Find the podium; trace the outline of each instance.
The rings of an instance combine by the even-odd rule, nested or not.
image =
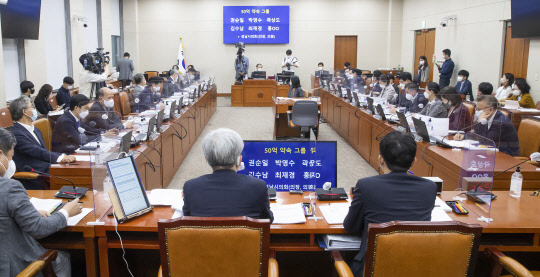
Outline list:
[[[286,97],[288,92],[288,85],[278,85],[276,80],[263,80],[249,79],[244,81],[242,85],[231,85],[231,106],[242,107],[269,107],[273,106],[273,98],[278,97]]]

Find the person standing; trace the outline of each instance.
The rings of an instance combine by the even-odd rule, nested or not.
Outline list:
[[[95,97],[95,92],[100,88],[106,86],[105,82],[111,74],[110,70],[110,66],[107,62],[103,65],[104,71],[99,74],[88,70],[88,63],[92,58],[88,54],[84,54],[80,56],[79,60],[84,69],[80,71],[79,80],[79,93],[88,97],[88,98]]]
[[[286,57],[283,59],[282,64],[282,68],[283,72],[290,72],[294,73],[299,67],[298,59],[297,58],[292,56],[292,50],[288,49],[286,52]]]
[[[419,59],[419,64],[420,64],[418,72],[418,74],[420,77],[420,82],[429,82],[430,70],[430,69],[426,56],[421,56]]]
[[[122,83],[122,87],[127,87],[125,86],[130,85],[133,78],[134,65],[132,60],[130,60],[130,55],[128,52],[124,52],[124,57],[117,62],[117,68],[119,72],[119,79]]]
[[[439,85],[441,89],[445,87],[450,85],[450,80],[452,76],[454,68],[454,63],[451,58],[451,50],[449,49],[444,49],[442,52],[445,60],[442,66],[438,64],[435,64],[438,68],[440,75]]]
[[[238,82],[242,82],[242,80],[246,78],[249,68],[249,58],[245,56],[245,49],[243,48],[241,49],[242,55],[240,61],[238,57],[237,57],[234,62],[234,66],[236,74],[235,79]],[[191,72],[195,73],[195,70],[192,66],[189,70],[188,68],[188,73]]]

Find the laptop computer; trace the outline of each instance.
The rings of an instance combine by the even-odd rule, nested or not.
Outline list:
[[[342,86],[340,85],[337,86],[338,90],[338,97],[342,98],[343,96],[342,90]]]
[[[382,104],[378,104],[376,107],[377,112],[383,121],[387,121],[384,111],[384,110],[381,105]]]
[[[371,111],[372,115],[376,115],[374,106],[373,105],[374,101],[373,98],[369,97],[367,97],[368,110]]]
[[[164,119],[164,109],[163,109],[159,111],[157,115],[156,126],[156,130],[160,133],[162,133],[164,131],[163,128],[164,127],[162,123],[163,123]]]
[[[396,113],[399,119],[399,125],[407,132],[405,133],[410,133],[411,131],[408,122],[404,113],[397,111]]]
[[[345,89],[347,90],[347,99],[348,99],[351,104],[353,100],[353,98],[352,93],[350,89],[350,88]]]
[[[357,107],[360,107],[360,103],[358,95],[358,93],[353,92],[352,95],[355,102],[355,106]]]
[[[424,141],[432,143],[435,143],[440,146],[446,148],[452,148],[452,146],[442,140],[437,138],[433,136],[430,136],[425,122],[423,120],[419,119],[413,117],[413,120],[417,135],[419,135]]]

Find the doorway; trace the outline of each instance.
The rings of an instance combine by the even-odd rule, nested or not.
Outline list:
[[[512,31],[511,22],[508,22],[506,28],[506,36],[505,41],[504,56],[503,71],[501,75],[505,73],[511,73],[517,78],[527,78],[527,69],[528,65],[529,53],[530,39],[526,38],[512,38]]]
[[[429,81],[432,82],[433,80],[433,76],[434,66],[431,61],[434,54],[435,44],[435,29],[424,29],[415,31],[415,56],[413,72],[410,73],[413,75],[418,73],[418,69],[420,65],[419,62],[419,58],[422,56],[426,56],[430,68],[430,72]]]
[[[334,66],[334,70],[342,70],[345,62],[350,62],[352,68],[357,68],[357,36],[335,36],[335,43]]]

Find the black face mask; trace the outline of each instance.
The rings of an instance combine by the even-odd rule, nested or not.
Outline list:
[[[35,93],[35,89],[33,88],[30,89],[30,94],[34,94]]]

